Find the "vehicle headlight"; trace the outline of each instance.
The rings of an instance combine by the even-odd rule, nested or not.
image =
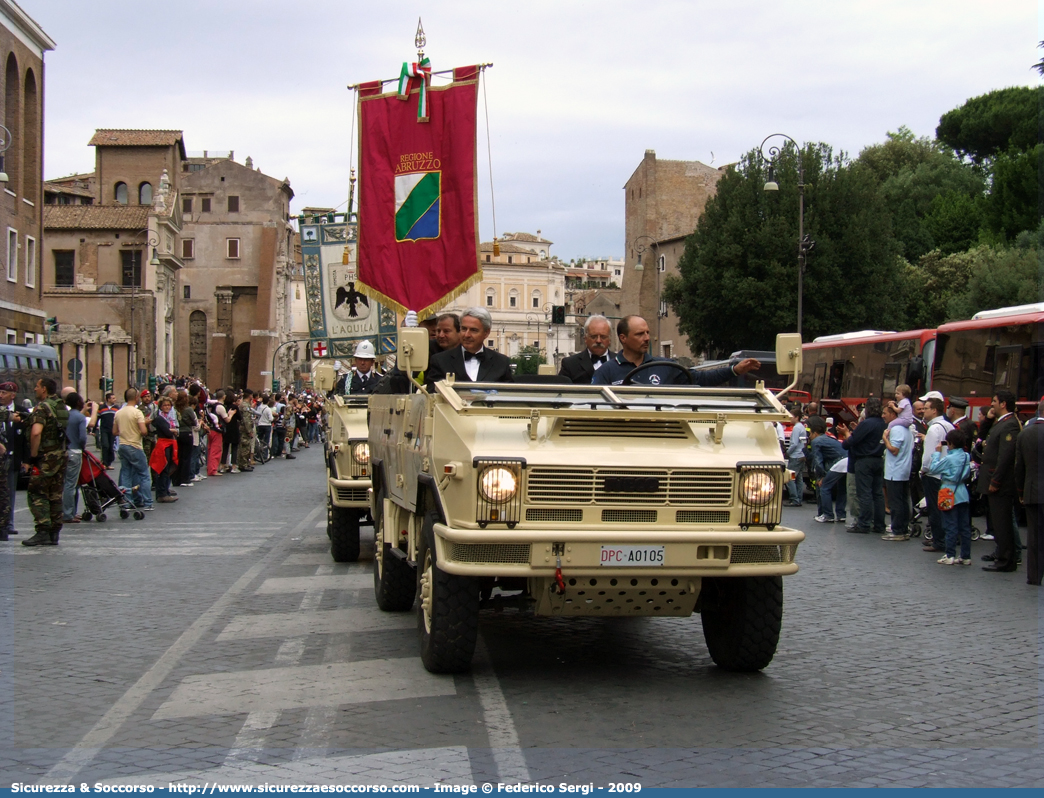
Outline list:
[[[357,463],[364,464],[369,463],[370,455],[369,446],[367,442],[362,442],[354,445],[352,452],[354,458]]]
[[[517,493],[518,481],[515,474],[510,469],[498,466],[486,468],[479,476],[479,488],[482,495],[489,502],[498,504],[510,501]]]
[[[740,498],[749,505],[760,506],[770,503],[776,492],[776,482],[772,475],[764,471],[751,471],[741,476],[740,483]]]

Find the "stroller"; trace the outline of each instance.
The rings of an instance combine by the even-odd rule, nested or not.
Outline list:
[[[909,528],[911,537],[915,538],[923,534],[923,540],[925,544],[929,544],[933,542],[933,531],[928,523],[929,513],[927,507],[926,499],[922,498],[913,508],[913,516]],[[972,522],[971,529],[971,540],[975,541],[979,540],[981,535],[980,531],[976,525]]]
[[[82,521],[89,521],[93,518],[100,522],[106,521],[106,510],[114,505],[118,506],[121,519],[126,519],[133,514],[135,520],[142,520],[145,514],[134,507],[124,490],[118,487],[108,475],[104,466],[90,451],[83,450],[79,479],[79,485],[86,509],[81,515]]]

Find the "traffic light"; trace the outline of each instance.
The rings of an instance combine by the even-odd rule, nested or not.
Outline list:
[[[280,379],[273,379],[272,384],[272,393],[278,393],[280,389]]]
[[[149,390],[154,393],[157,387],[157,379],[154,375],[150,375],[147,381]]]
[[[553,306],[552,305],[551,320],[553,324],[566,324],[566,307],[563,305],[557,305]]]
[[[104,377],[99,378],[99,389],[105,394],[112,392],[114,382],[112,378]]]
[[[58,323],[57,316],[51,317],[46,317],[46,323],[49,329],[53,329],[53,328],[57,327]]]

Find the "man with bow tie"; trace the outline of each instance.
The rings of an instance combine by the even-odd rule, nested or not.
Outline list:
[[[607,318],[601,315],[595,315],[588,318],[584,326],[586,350],[563,358],[558,376],[566,377],[575,384],[590,384],[593,376],[611,357],[609,350],[611,339],[610,324]]]
[[[436,354],[430,360],[426,375],[426,383],[429,389],[448,374],[454,374],[457,382],[513,382],[509,358],[501,353],[485,347],[484,343],[491,329],[492,321],[490,314],[484,308],[474,307],[463,312],[460,322],[461,345]]]

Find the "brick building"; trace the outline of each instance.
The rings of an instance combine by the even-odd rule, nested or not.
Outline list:
[[[55,43],[14,1],[0,0],[0,52],[4,65],[0,117],[6,132],[0,130],[3,152],[3,172],[7,178],[0,196],[0,228],[4,236],[0,257],[4,264],[0,302],[0,332],[5,343],[45,342],[45,321],[40,274],[40,243],[42,239],[43,169],[44,52],[55,49]]]
[[[155,374],[195,374],[213,385],[267,387],[274,341],[289,335],[289,200],[293,195],[286,180],[276,180],[233,160],[233,153],[188,157],[181,130],[98,130],[88,144],[95,148],[95,172],[47,181],[44,224],[48,234],[41,278],[48,314],[57,316],[59,325],[53,339],[65,360],[75,357],[84,364],[75,387],[95,397],[101,377],[112,379],[117,392],[127,385],[142,385]]]
[[[696,355],[689,350],[688,342],[678,331],[677,321],[660,297],[665,274],[678,274],[678,262],[684,250],[685,240],[694,230],[708,200],[715,194],[717,183],[724,173],[725,167],[717,168],[695,161],[658,160],[654,150],[646,150],[644,158],[625,185],[625,264],[621,295],[621,315],[639,314],[649,322],[651,334],[650,354],[697,361]],[[634,270],[640,254],[642,258],[643,271]]]

